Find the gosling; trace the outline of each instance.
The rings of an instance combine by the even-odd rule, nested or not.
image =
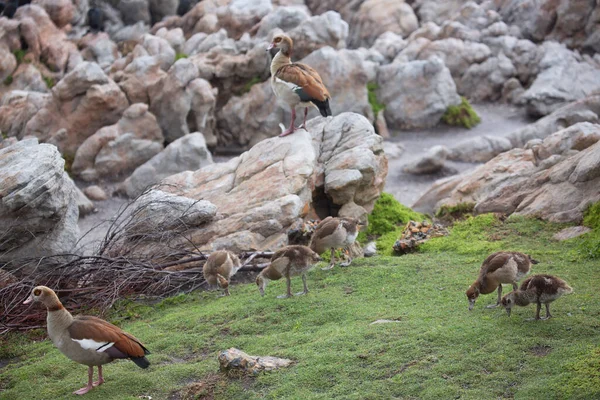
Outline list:
[[[357,220],[350,218],[341,218],[329,216],[319,223],[316,228],[309,244],[310,249],[319,254],[324,254],[329,248],[331,251],[331,257],[329,266],[321,269],[328,270],[333,268],[335,264],[335,249],[340,248],[346,248],[353,244],[358,235],[361,226]],[[352,261],[351,252],[349,251],[350,257],[349,261],[340,266],[348,266]]]
[[[534,275],[526,279],[518,290],[511,292],[503,297],[501,301],[503,307],[506,309],[508,316],[510,316],[512,308],[516,305],[521,306],[526,306],[531,303],[535,302],[537,306],[535,320],[548,319],[552,317],[550,310],[550,303],[561,297],[562,295],[572,293],[573,289],[563,280],[555,276],[543,274],[539,275]],[[546,318],[540,318],[540,312],[542,302],[546,308]]]
[[[301,275],[304,288],[303,292],[298,293],[295,295],[302,295],[308,293],[308,289],[306,279],[306,272],[312,268],[316,262],[322,261],[320,256],[308,247],[299,245],[292,245],[283,248],[273,254],[270,265],[266,268],[257,276],[256,281],[261,296],[264,296],[264,291],[269,280],[278,280],[285,276],[287,283],[287,294],[278,296],[278,298],[289,298],[293,296],[291,292],[291,277]]]
[[[518,288],[517,282],[529,273],[532,265],[540,263],[529,255],[518,252],[514,252],[500,251],[492,254],[485,259],[480,269],[479,276],[466,292],[466,295],[469,301],[469,310],[473,309],[477,297],[481,294],[489,294],[498,288],[498,295],[496,304],[487,306],[487,308],[494,308],[500,305],[502,294],[502,283],[509,283],[513,285],[513,291]]]
[[[234,254],[225,250],[219,250],[210,254],[203,268],[204,279],[207,281],[211,288],[215,288],[218,286],[224,289],[224,295],[229,297],[229,283],[232,276],[236,274],[241,267],[241,263],[238,257]]]

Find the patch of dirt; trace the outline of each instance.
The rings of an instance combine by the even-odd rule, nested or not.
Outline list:
[[[217,387],[226,383],[226,377],[219,374],[213,373],[206,376],[201,380],[192,382],[188,384],[182,389],[172,394],[169,398],[169,400],[211,400],[215,398],[214,392]]]
[[[544,357],[548,355],[552,350],[553,349],[549,346],[545,345],[537,345],[529,349],[529,352],[534,355],[538,357]]]

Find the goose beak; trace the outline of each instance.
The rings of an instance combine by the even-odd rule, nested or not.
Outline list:
[[[470,299],[469,302],[469,311],[473,311],[472,310],[474,307],[475,301],[474,299]]]
[[[26,305],[32,303],[33,301],[33,297],[31,294],[22,304]]]
[[[269,43],[271,44],[267,47],[266,51],[270,51],[271,49],[275,47],[275,44],[273,43]]]
[[[512,308],[508,308],[507,306],[506,311],[508,316],[510,317]]]
[[[534,259],[532,259],[530,260],[532,264],[539,264],[539,261]]]

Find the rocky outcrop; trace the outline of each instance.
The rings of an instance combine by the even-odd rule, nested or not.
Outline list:
[[[414,61],[407,63],[396,62],[381,67],[378,73],[377,80],[379,87],[377,94],[378,100],[387,106],[384,113],[387,122],[389,126],[402,129],[430,127],[436,125],[449,106],[460,104],[460,98],[456,91],[456,87],[448,69],[440,59],[435,58],[425,61]]]
[[[122,118],[115,124],[103,127],[85,140],[76,152],[71,171],[76,176],[86,181],[95,181],[99,179],[109,179],[113,180],[134,169],[162,151],[164,139],[155,117],[148,110],[148,106],[144,104],[134,104],[125,111]]]
[[[49,144],[38,144],[37,139],[27,139],[0,150],[0,234],[0,261],[5,262],[22,258],[46,257],[72,251],[79,236],[79,230],[77,225],[78,211],[74,185],[64,170],[64,161],[56,147]]]
[[[127,99],[115,82],[108,78],[96,63],[80,63],[71,73],[65,76],[52,90],[52,95],[44,105],[26,124],[21,134],[35,136],[42,141],[50,142],[56,145],[63,154],[74,155],[80,145],[90,136],[102,127],[116,122],[128,105]]]
[[[139,195],[148,187],[171,175],[185,171],[196,171],[208,165],[212,164],[212,157],[206,146],[205,138],[200,132],[195,132],[178,139],[170,144],[161,152],[135,170],[130,177],[126,179],[122,186],[121,190],[126,193],[129,197],[134,198]]]
[[[514,149],[501,154],[472,172],[439,181],[415,203],[415,208],[422,210],[437,209],[444,205],[455,205],[461,203],[474,203],[476,213],[498,212],[531,216],[555,222],[581,222],[585,209],[591,204],[600,200],[600,195],[597,190],[600,180],[600,124],[581,123],[555,133],[542,141],[533,141],[527,144],[526,149]]]
[[[218,213],[214,220],[204,227],[190,231],[178,245],[186,247],[192,244],[201,250],[227,248],[233,251],[276,249],[288,243],[287,231],[305,217],[318,215],[322,217],[332,214],[343,216],[362,217],[371,210],[384,185],[387,172],[387,162],[382,147],[382,139],[374,133],[372,125],[363,117],[349,112],[333,118],[317,118],[308,122],[308,131],[300,130],[284,138],[275,138],[264,140],[245,153],[223,164],[212,164],[196,171],[188,171],[174,175],[162,181],[161,190],[196,201],[203,200],[216,205]],[[162,245],[155,242],[152,246]]]

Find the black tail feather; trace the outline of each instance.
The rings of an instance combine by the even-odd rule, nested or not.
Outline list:
[[[148,359],[144,356],[142,357],[132,357],[130,358],[135,364],[144,369],[148,368],[150,365],[150,363]]]
[[[329,99],[325,99],[325,101],[321,101],[313,100],[311,101],[318,107],[320,114],[324,117],[331,116],[332,114],[329,104]]]

